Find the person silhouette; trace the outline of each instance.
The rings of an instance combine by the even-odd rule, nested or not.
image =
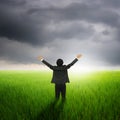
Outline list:
[[[82,55],[80,54],[78,54],[74,60],[69,64],[67,65],[63,65],[63,63],[64,63],[62,59],[57,59],[56,63],[57,65],[58,66],[54,66],[49,63],[45,60],[44,59],[42,56],[38,56],[38,60],[42,60],[40,61],[45,64],[47,66],[52,70],[53,70],[53,74],[52,78],[51,83],[54,83],[55,85],[55,98],[58,99],[59,99],[60,95],[61,92],[62,99],[65,100],[66,98],[66,83],[67,83],[71,82],[69,81],[68,72],[67,70],[79,60],[80,57],[81,59]]]

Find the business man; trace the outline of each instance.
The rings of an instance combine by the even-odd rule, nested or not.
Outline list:
[[[69,64],[67,65],[63,65],[63,61],[62,59],[58,59],[56,62],[57,66],[54,66],[49,63],[45,60],[44,59],[42,56],[38,56],[39,61],[40,60],[52,70],[53,70],[53,76],[51,82],[51,83],[55,83],[55,95],[56,99],[59,99],[60,95],[61,92],[62,98],[64,101],[66,97],[66,85],[67,81],[69,83],[68,71],[67,70],[79,60],[79,57],[80,59],[82,55],[80,54],[78,54],[74,60]]]

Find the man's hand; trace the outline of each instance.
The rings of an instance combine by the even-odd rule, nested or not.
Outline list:
[[[76,59],[79,59],[83,56],[80,54],[79,53],[76,57],[78,58]]]
[[[42,56],[38,56],[37,59],[42,61],[43,59],[43,57]]]

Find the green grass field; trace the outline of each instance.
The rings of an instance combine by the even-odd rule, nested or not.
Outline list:
[[[36,71],[0,71],[0,120],[120,120],[120,71],[105,71],[82,74],[69,74],[71,83],[67,85],[67,98],[64,104],[61,100],[61,99],[57,102],[54,101],[54,84],[50,83],[52,75],[52,73]]]

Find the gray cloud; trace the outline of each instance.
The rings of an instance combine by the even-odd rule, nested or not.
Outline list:
[[[75,34],[79,34],[82,29],[78,26],[77,26],[72,29],[66,29],[63,25],[63,31],[57,31],[57,29],[53,32],[47,30],[46,27],[47,26],[52,22],[53,22],[53,26],[57,23],[65,22],[66,25],[68,21],[73,21],[75,24],[75,21],[83,21],[83,20],[89,23],[100,23],[108,25],[112,27],[118,27],[119,25],[119,15],[113,11],[107,10],[100,7],[102,6],[97,5],[95,6],[83,3],[72,3],[69,5],[65,7],[61,8],[53,7],[44,8],[40,8],[30,7],[32,8],[26,7],[26,9],[24,3],[28,4],[25,1],[21,2],[20,1],[16,2],[12,0],[10,5],[10,1],[6,0],[8,1],[1,2],[8,5],[3,5],[1,9],[0,16],[2,18],[0,22],[0,36],[5,37],[12,39],[17,40],[21,42],[25,42],[33,44],[42,44],[45,42],[60,38],[63,39],[61,38],[69,39],[72,35],[73,37],[77,36],[79,36]],[[21,5],[21,3],[22,3],[24,7],[17,7],[14,5]],[[92,31],[90,31],[84,32],[85,29],[83,28],[83,32],[83,37],[85,32],[88,33]]]
[[[4,61],[4,60],[10,63],[14,63],[16,64],[21,63],[25,64],[40,63],[37,59],[37,56],[44,53],[47,55],[45,56],[49,55],[50,52],[48,51],[51,50],[44,46],[42,47],[33,47],[32,45],[24,43],[21,43],[17,41],[13,41],[6,38],[0,38],[0,60]]]
[[[14,0],[0,0],[0,3],[3,5],[12,6],[16,6],[14,7],[19,6],[21,6],[25,4],[26,4],[26,0],[16,0],[18,1]]]
[[[0,24],[0,36],[2,37],[6,37],[10,39],[11,40],[16,40],[20,42],[25,42],[29,43],[34,44],[34,42],[35,41],[36,41],[35,43],[40,43],[39,42],[39,37],[38,39],[39,33],[38,34],[37,29],[35,25],[34,27],[34,22],[33,24],[31,17],[30,19],[28,15],[27,17],[22,10],[22,13],[21,11],[13,12],[13,10],[8,10],[10,9],[3,11],[3,7],[2,10],[0,12],[0,19],[1,17]],[[43,31],[42,30],[41,27],[39,30]]]
[[[44,13],[44,18],[49,18],[51,20],[59,22],[60,21],[70,21],[74,20],[72,21],[79,20],[84,20],[88,22],[101,23],[116,27],[117,26],[119,25],[119,21],[120,17],[119,14],[112,10],[104,8],[100,5],[96,5],[96,6],[94,5],[82,3],[74,3],[67,6],[68,7],[60,8],[53,7],[47,8],[32,8],[28,10],[29,15],[30,14],[43,15]]]
[[[119,8],[120,6],[120,1],[118,0],[103,0],[103,2],[102,3],[109,7],[115,8]]]
[[[79,1],[81,2],[76,1],[76,2],[72,0],[68,1],[61,0],[59,5],[57,0],[48,1],[50,0],[45,1],[41,0],[39,1],[25,0],[1,0],[0,3],[0,60],[4,60],[19,63],[34,63],[32,62],[38,63],[34,58],[39,54],[45,55],[46,59],[50,59],[50,62],[52,62],[59,57],[63,57],[67,61],[70,57],[77,53],[81,52],[89,57],[87,58],[93,61],[95,60],[98,65],[100,60],[105,65],[120,65],[120,58],[119,54],[120,50],[119,46],[120,28],[120,17],[119,10],[120,2],[117,0],[103,0],[101,1],[97,0],[89,1],[91,0]]]

